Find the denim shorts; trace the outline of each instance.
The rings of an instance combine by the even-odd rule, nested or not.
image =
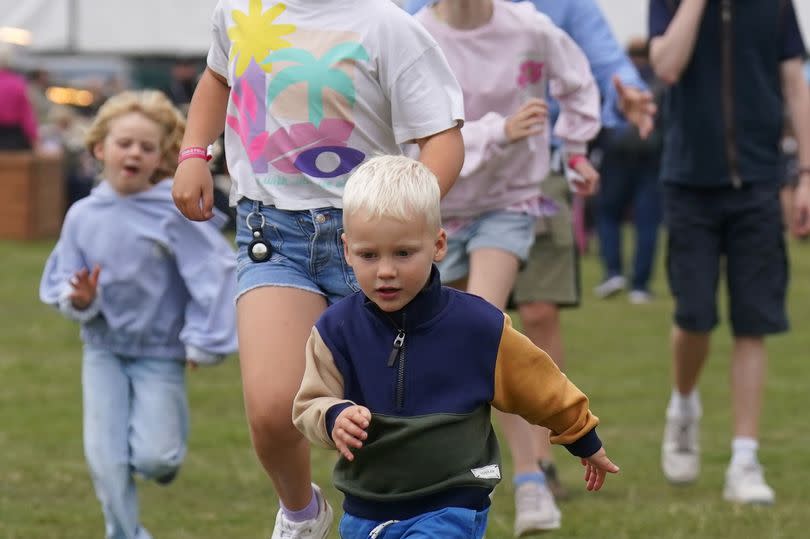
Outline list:
[[[501,210],[485,213],[458,230],[449,235],[447,254],[438,265],[443,281],[448,282],[456,281],[463,278],[469,274],[469,253],[477,249],[486,248],[500,249],[515,255],[522,263],[526,261],[535,238],[534,230],[536,218],[524,213]]]
[[[340,539],[399,539],[403,537],[426,537],[448,539],[481,539],[484,535],[486,529],[489,509],[479,511],[464,508],[452,507],[422,514],[408,520],[382,522],[364,519],[345,513],[340,522]]]
[[[324,296],[329,304],[360,290],[353,272],[344,257],[341,236],[343,232],[342,210],[335,208],[325,208],[296,211],[281,210],[244,198],[237,204],[237,269],[238,297],[250,290],[266,286],[288,287],[307,291]],[[248,255],[247,249],[253,238],[250,227],[261,229],[265,242],[269,244],[271,252],[269,260],[255,263]]]

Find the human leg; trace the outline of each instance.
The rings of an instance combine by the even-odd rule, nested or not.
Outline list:
[[[553,174],[543,183],[544,194],[552,199],[561,208],[557,214],[542,220],[541,232],[536,237],[526,264],[517,277],[513,298],[518,307],[524,331],[535,344],[549,352],[555,361],[562,361],[562,344],[558,312],[559,305],[576,305],[579,300],[577,263],[565,177]],[[549,462],[551,453],[548,449],[548,432],[525,422],[506,426],[513,431],[504,430],[514,458],[525,472],[517,477],[515,482],[516,506],[515,532],[519,534],[559,528],[561,517],[549,487],[564,495],[559,483],[550,484],[539,463],[541,458]]]
[[[546,351],[560,368],[564,369],[565,362],[560,319],[560,306],[576,306],[579,300],[578,264],[570,227],[570,219],[566,204],[566,186],[564,178],[551,175],[546,182],[551,182],[548,191],[550,195],[561,207],[561,213],[546,220],[543,232],[536,237],[526,265],[517,278],[513,300],[517,304],[523,330],[535,345]],[[553,461],[547,429],[533,426],[534,458],[549,465]],[[556,495],[566,493],[557,481],[549,483]]]
[[[83,434],[85,455],[97,496],[101,504],[105,519],[105,538],[110,539],[149,539],[149,534],[139,523],[139,508],[135,483],[130,470],[130,458],[129,441],[131,390],[126,368],[128,360],[103,349],[85,346],[82,369],[83,409]]]
[[[185,361],[150,358],[135,358],[127,366],[132,391],[131,410],[131,422],[129,440],[132,469],[147,479],[156,479],[163,484],[170,482],[178,472],[186,454],[189,419],[185,380]]]
[[[732,458],[726,474],[724,497],[730,501],[742,503],[773,503],[775,497],[773,491],[766,483],[757,455],[760,421],[766,375],[767,357],[764,335],[782,332],[788,327],[785,305],[788,276],[787,252],[783,232],[783,219],[778,192],[775,187],[762,186],[735,193],[727,235],[728,251],[728,286],[732,328],[735,336],[731,368],[732,401],[734,417],[734,438],[732,442]]]
[[[699,420],[701,411],[697,388],[699,377],[708,354],[710,332],[717,323],[715,294],[719,277],[720,258],[723,252],[722,232],[723,216],[716,206],[721,200],[717,193],[705,193],[688,188],[667,187],[665,191],[665,206],[668,232],[667,255],[667,274],[676,305],[674,325],[671,336],[673,391],[667,408],[661,459],[664,476],[672,483],[687,483],[695,480],[699,473]]]
[[[596,196],[596,225],[599,244],[599,253],[603,269],[603,281],[593,291],[598,297],[607,298],[621,291],[624,287],[625,282],[623,274],[621,224],[632,194],[631,186],[633,170],[624,165],[618,155],[607,152],[600,168],[600,189]]]
[[[661,198],[657,162],[645,162],[640,164],[636,172],[636,190],[634,199],[633,210],[635,233],[635,248],[631,286],[631,290],[649,293],[649,284],[654,266],[661,215]]]
[[[329,208],[306,211],[287,212],[244,200],[239,204],[237,225],[239,296],[237,303],[237,318],[240,347],[240,361],[246,412],[254,449],[274,485],[282,507],[277,516],[273,537],[324,537],[328,532],[333,512],[311,481],[309,445],[292,423],[292,402],[302,379],[305,363],[305,345],[315,322],[330,301],[357,291],[353,273],[343,259],[341,246],[342,218],[341,211]],[[244,224],[248,214],[259,211],[264,218],[263,235],[270,244],[272,255],[267,262],[252,262],[247,255],[247,245],[253,237]]]

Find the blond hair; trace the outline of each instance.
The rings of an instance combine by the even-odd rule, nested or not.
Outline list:
[[[343,206],[344,214],[349,215],[362,211],[366,213],[370,219],[375,219],[385,217],[407,222],[419,217],[424,217],[428,226],[438,229],[441,225],[440,202],[440,191],[437,178],[425,165],[408,157],[388,155],[371,158],[361,165],[351,176],[345,186],[343,196]]]
[[[114,119],[133,112],[141,114],[158,124],[163,130],[163,135],[161,141],[161,157],[160,164],[151,179],[155,182],[174,174],[177,167],[177,158],[185,128],[185,119],[181,113],[162,92],[155,90],[144,90],[142,91],[125,91],[110,98],[102,105],[89,128],[85,137],[85,144],[92,155],[95,146],[103,141],[109,133],[110,124]]]

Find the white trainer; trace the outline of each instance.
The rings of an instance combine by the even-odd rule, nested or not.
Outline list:
[[[275,524],[271,539],[324,539],[328,536],[333,520],[333,510],[322,494],[321,490],[317,485],[313,484],[314,493],[317,498],[319,507],[319,512],[316,518],[300,522],[293,522],[288,520],[280,508],[277,514]]]
[[[726,472],[726,480],[723,495],[724,499],[730,502],[745,504],[773,504],[775,500],[775,494],[773,490],[765,481],[762,468],[757,462],[744,465],[729,466]]]
[[[550,530],[559,529],[561,524],[561,513],[548,486],[534,481],[529,481],[518,487],[515,491],[515,515],[514,532],[516,537],[521,537],[528,534]]]
[[[626,278],[620,275],[616,275],[607,279],[594,288],[594,294],[601,299],[605,299],[625,290],[626,286]]]
[[[678,416],[667,414],[662,447],[661,462],[664,475],[669,482],[677,484],[691,483],[698,478],[700,468],[699,455],[699,416]]]
[[[649,292],[644,290],[636,290],[638,289],[629,291],[628,298],[629,302],[634,305],[644,305],[652,303],[653,299],[653,295]]]

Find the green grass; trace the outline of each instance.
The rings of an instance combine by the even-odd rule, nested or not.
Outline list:
[[[705,411],[702,428],[703,472],[696,485],[674,488],[664,482],[658,465],[663,413],[669,391],[668,335],[672,308],[660,270],[654,288],[660,299],[650,306],[630,306],[623,297],[600,303],[589,294],[599,275],[597,261],[591,255],[584,260],[585,306],[565,313],[563,320],[570,376],[591,397],[593,410],[602,418],[600,432],[612,457],[622,468],[621,476],[611,477],[602,493],[588,494],[581,487],[579,464],[562,450],[556,452],[564,481],[576,495],[562,503],[563,527],[553,538],[805,538],[810,525],[807,508],[810,497],[810,435],[804,409],[810,377],[810,334],[804,326],[810,315],[810,245],[794,243],[790,310],[795,332],[770,340],[771,362],[763,427],[761,456],[779,500],[773,508],[739,508],[721,501],[722,478],[729,454],[730,428],[728,378],[729,339],[727,326],[719,327],[701,387]],[[0,242],[0,527],[0,539],[102,538],[102,518],[83,460],[81,437],[80,349],[77,327],[37,301],[37,288],[42,266],[52,244]],[[237,361],[229,360],[224,366],[189,373],[189,390],[193,419],[189,455],[179,479],[167,489],[148,483],[140,483],[143,521],[156,538],[257,538],[269,536],[277,501],[252,452],[245,423]],[[504,481],[496,492],[488,539],[510,538],[513,519],[510,481]],[[328,487],[333,455],[317,450],[313,457],[316,481]],[[334,506],[339,506],[339,494],[330,486],[327,491]]]

